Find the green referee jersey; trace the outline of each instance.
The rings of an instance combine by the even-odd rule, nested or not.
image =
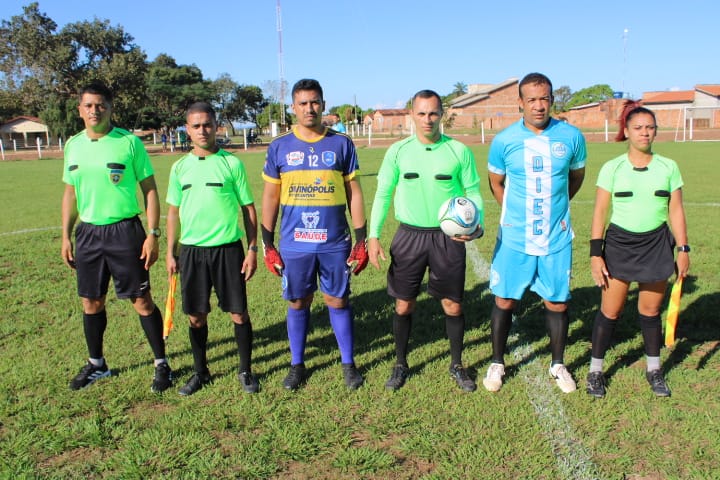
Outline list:
[[[79,217],[82,222],[98,225],[107,225],[138,215],[141,211],[137,196],[137,183],[153,175],[153,169],[148,155],[140,139],[126,130],[115,127],[106,135],[97,139],[89,139],[85,130],[70,138],[65,145],[64,156],[63,182],[75,188]]]
[[[469,148],[460,142],[443,135],[437,142],[433,144],[422,144],[415,135],[395,143],[387,151],[377,176],[377,188],[372,208],[369,237],[379,238],[394,192],[395,196],[394,203],[395,216],[398,221],[412,226],[430,228],[439,226],[438,211],[443,202],[454,196],[468,196],[479,208],[481,226],[484,218],[483,203],[479,186],[479,178],[474,156]]]
[[[668,220],[668,209],[670,194],[684,185],[677,163],[672,160],[655,154],[646,169],[634,169],[626,153],[616,158],[605,163],[601,169],[598,177],[597,186],[611,193],[612,212],[610,222],[626,230],[637,233],[652,231]]]
[[[179,207],[181,228],[180,243],[185,245],[202,246],[217,246],[237,241],[245,235],[239,223],[239,207],[253,203],[253,196],[248,182],[244,164],[235,156],[223,150],[203,158],[190,153],[184,156],[174,163],[171,170],[166,200],[168,204]]]

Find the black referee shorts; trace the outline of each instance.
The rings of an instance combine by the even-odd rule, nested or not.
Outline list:
[[[422,228],[401,224],[393,239],[390,247],[391,263],[387,274],[389,295],[400,300],[413,300],[419,295],[426,269],[429,269],[428,286],[428,293],[438,299],[447,298],[459,303],[463,300],[466,268],[466,250],[464,242],[455,242],[438,228]]]
[[[149,273],[144,267],[145,261],[140,259],[143,243],[147,237],[139,217],[134,217],[106,225],[96,225],[80,222],[75,229],[75,260],[77,276],[78,293],[80,297],[94,299],[101,298],[107,294],[110,277],[112,276],[117,297],[122,299],[140,297],[150,290]]]
[[[628,282],[651,283],[667,280],[674,272],[675,267],[674,252],[675,240],[667,224],[663,224],[652,231],[641,233],[636,233],[625,230],[614,224],[609,225],[606,232],[604,251],[604,256],[608,271],[612,277]]]
[[[210,312],[210,298],[211,290],[214,286],[220,309],[225,312],[241,314],[247,310],[247,296],[244,275],[241,271],[245,257],[242,243],[238,241],[228,244],[211,247],[204,247],[181,245],[179,261],[183,307],[184,314],[204,314]]]

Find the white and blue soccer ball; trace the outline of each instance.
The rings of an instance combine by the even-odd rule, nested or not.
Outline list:
[[[447,235],[453,237],[473,234],[476,230],[480,221],[478,208],[473,201],[466,197],[453,197],[445,201],[441,206],[438,213],[438,218],[441,230]]]

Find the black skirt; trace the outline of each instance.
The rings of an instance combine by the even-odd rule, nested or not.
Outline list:
[[[659,227],[649,232],[637,233],[628,231],[614,224],[610,224],[606,231],[604,249],[604,258],[609,274],[614,278],[629,282],[650,283],[666,280],[674,273],[675,268],[674,253],[675,240],[665,222]]]

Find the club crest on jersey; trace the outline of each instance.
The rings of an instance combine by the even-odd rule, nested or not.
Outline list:
[[[298,166],[303,164],[304,158],[304,153],[300,151],[294,151],[286,154],[286,159],[288,166]]]
[[[565,158],[567,154],[567,150],[566,145],[560,142],[556,142],[551,145],[551,149],[553,156],[560,159]]]
[[[109,172],[109,178],[112,184],[116,185],[120,183],[122,180],[124,173],[124,171],[120,169],[111,169]]]
[[[332,151],[323,151],[322,154],[322,160],[323,164],[329,167],[334,165],[336,162],[336,153]]]

